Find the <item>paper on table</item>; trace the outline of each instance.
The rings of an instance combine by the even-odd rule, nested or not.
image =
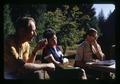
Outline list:
[[[88,62],[85,64],[89,64],[100,65],[104,65],[109,66],[115,64],[115,60],[106,60],[102,61],[92,62]]]

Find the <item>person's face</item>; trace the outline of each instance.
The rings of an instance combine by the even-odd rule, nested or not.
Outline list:
[[[53,35],[53,37],[49,39],[49,44],[52,46],[57,45],[57,39],[56,35]]]
[[[28,30],[26,34],[26,37],[29,42],[33,37],[37,35],[36,31],[36,27],[34,22],[31,20],[30,20],[28,24]]]
[[[98,36],[96,32],[95,31],[92,35],[88,35],[88,38],[89,42],[93,42],[93,41],[97,40]]]

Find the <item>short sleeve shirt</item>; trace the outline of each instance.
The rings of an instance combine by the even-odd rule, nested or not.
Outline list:
[[[78,46],[77,51],[77,53],[75,59],[77,61],[81,61],[88,62],[93,60],[92,55],[92,51],[89,44],[85,41],[84,41]]]

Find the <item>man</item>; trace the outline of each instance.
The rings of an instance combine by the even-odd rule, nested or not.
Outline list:
[[[86,34],[85,39],[79,46],[77,50],[77,51],[75,59],[75,65],[78,66],[83,66],[81,64],[92,61],[95,61],[96,59],[101,60],[103,60],[104,56],[104,53],[102,51],[100,46],[97,42],[98,34],[97,36],[97,31],[95,29],[91,28],[91,30],[90,28]]]
[[[37,70],[46,69],[54,69],[55,67],[53,63],[44,63],[46,64],[35,63],[36,53],[39,50],[43,48],[46,44],[45,45],[46,41],[47,40],[43,41],[40,41],[33,50],[31,56],[29,52],[30,48],[30,46],[28,42],[32,40],[31,39],[35,36],[36,36],[36,31],[35,20],[33,18],[29,17],[20,17],[22,18],[18,18],[18,21],[17,19],[15,27],[16,29],[16,33],[13,35],[8,36],[5,40],[4,43],[4,74],[5,78],[9,78],[7,77],[10,76],[10,78],[21,78],[19,79],[24,78],[22,79],[30,78],[30,79],[35,77],[35,73]]]
[[[91,71],[87,69],[86,71],[85,67],[85,63],[87,62],[96,61],[103,60],[104,58],[104,53],[102,51],[100,46],[97,41],[98,35],[97,36],[97,31],[95,29],[91,28],[87,31],[85,38],[85,39],[79,46],[76,53],[75,62],[75,66],[77,66],[81,67],[85,69],[87,76],[89,72],[90,73],[93,73],[91,72],[96,73],[93,71]]]

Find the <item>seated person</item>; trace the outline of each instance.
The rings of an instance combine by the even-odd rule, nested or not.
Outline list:
[[[55,32],[51,29],[49,29],[45,31],[44,34],[44,38],[47,38],[48,42],[48,43],[43,50],[43,61],[49,63],[51,62],[55,64],[56,67],[59,67],[60,64],[63,64],[69,62],[67,58],[63,58],[63,54],[57,44],[57,38]]]
[[[96,30],[92,28],[88,30],[85,36],[85,40],[79,45],[76,53],[75,62],[75,66],[79,66],[83,68],[85,67],[85,63],[88,62],[100,60],[103,60],[104,58],[104,53],[102,51],[100,46],[97,41],[98,35],[97,34],[97,30]]]
[[[46,45],[45,42],[46,41],[40,41],[33,50],[31,55],[30,52],[30,46],[29,41],[31,41],[31,40],[35,35],[36,37],[36,29],[35,20],[31,17],[20,17],[16,22],[16,31],[14,35],[9,35],[9,36],[5,38],[4,43],[4,78],[7,79],[43,79],[41,78],[39,73],[41,69],[54,69],[55,67],[53,63],[45,63],[43,64],[39,63],[35,63],[36,55],[37,51],[41,49]],[[38,75],[35,74],[38,73]],[[39,72],[36,72],[37,71]]]
[[[49,29],[45,31],[44,34],[44,38],[47,38],[48,42],[48,43],[44,49],[43,50],[43,62],[48,63],[54,63],[56,68],[57,69],[55,69],[54,73],[49,72],[48,70],[48,74],[51,76],[56,75],[58,74],[53,74],[55,73],[55,71],[59,70],[60,69],[62,68],[59,66],[65,63],[68,63],[69,62],[67,58],[63,58],[63,55],[60,49],[57,45],[57,38],[55,32],[51,29]]]
[[[98,38],[97,31],[94,29],[92,28],[88,30],[86,34],[85,39],[79,46],[77,50],[76,56],[75,59],[75,66],[81,66],[82,68],[82,64],[84,66],[83,64],[87,62],[94,61],[97,59],[99,60],[103,60],[104,56],[104,53],[102,51],[100,46],[97,41],[97,36]]]

